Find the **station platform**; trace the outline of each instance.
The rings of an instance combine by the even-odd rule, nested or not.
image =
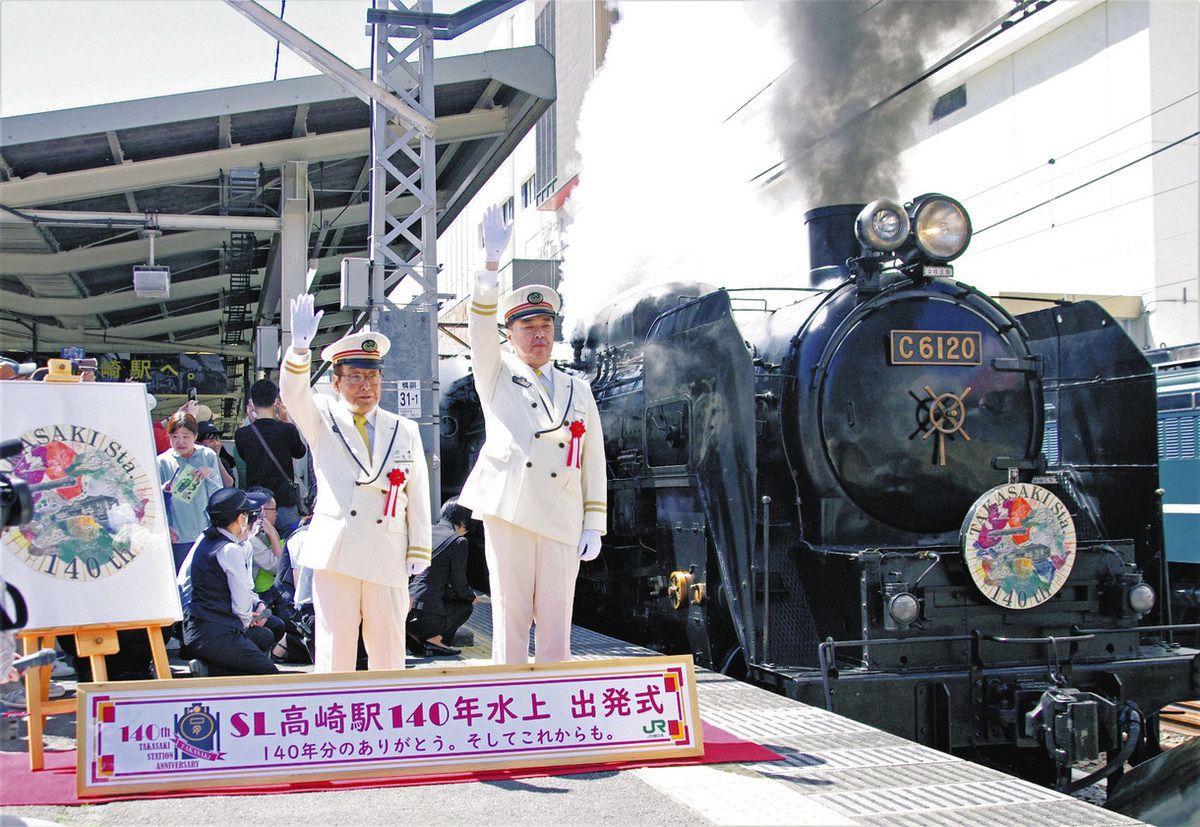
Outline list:
[[[4,824],[85,821],[92,824],[367,824],[414,820],[427,824],[550,824],[683,822],[715,824],[884,825],[1111,825],[1140,823],[1083,801],[896,737],[868,726],[706,670],[696,670],[701,716],[706,722],[778,753],[783,761],[644,768],[465,783],[260,795],[228,795],[114,802],[83,807],[7,807],[0,810]],[[491,607],[482,599],[466,629],[473,640],[457,657],[411,659],[413,668],[483,665],[490,661]],[[575,626],[571,646],[576,659],[632,657],[657,653]],[[47,750],[74,749],[74,716],[58,716],[47,721]],[[25,751],[22,737],[1,742],[4,752]],[[187,674],[183,662],[172,662],[179,678]]]

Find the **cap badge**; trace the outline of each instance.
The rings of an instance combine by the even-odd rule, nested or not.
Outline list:
[[[542,293],[534,291],[528,294],[527,297],[527,301],[534,304],[542,302],[543,298]]]
[[[362,347],[363,350],[369,352],[373,352],[377,350],[378,346],[375,340],[371,339],[363,340]]]

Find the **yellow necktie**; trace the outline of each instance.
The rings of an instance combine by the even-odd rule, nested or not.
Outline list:
[[[550,382],[549,378],[539,369],[535,369],[535,374],[540,380],[548,396],[552,396]]]
[[[366,428],[366,415],[354,414],[353,417],[355,426],[361,437],[366,448],[369,460],[371,457],[371,445]]]

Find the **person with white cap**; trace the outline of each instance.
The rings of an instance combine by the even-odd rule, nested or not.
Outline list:
[[[526,664],[530,626],[536,624],[536,662],[569,661],[574,585],[581,561],[591,561],[599,555],[606,524],[606,467],[600,418],[589,384],[549,364],[560,297],[548,285],[519,286],[498,303],[498,263],[512,232],[495,206],[484,215],[485,269],[477,273],[467,319],[475,385],[485,417],[486,440],[458,500],[483,520],[493,615],[493,661],[499,664]],[[502,350],[496,336],[498,309],[510,348]]]
[[[409,608],[408,578],[428,567],[431,557],[431,510],[428,473],[417,423],[379,408],[383,359],[391,345],[387,337],[374,331],[349,334],[323,349],[321,358],[333,364],[333,388],[338,397],[313,393],[310,384],[310,345],[317,331],[322,312],[314,312],[314,297],[303,293],[291,302],[292,346],[288,349],[281,372],[280,393],[292,419],[311,448],[319,488],[299,565],[313,569],[312,586],[315,620],[315,672],[354,671],[360,622],[370,670],[403,668],[406,654],[405,623]]]

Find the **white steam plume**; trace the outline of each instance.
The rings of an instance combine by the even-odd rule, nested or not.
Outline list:
[[[604,64],[587,93],[579,121],[580,182],[567,206],[572,220],[564,235],[563,288],[566,318],[564,332],[569,339],[577,324],[629,288],[676,280],[697,280],[725,286],[760,286],[794,277],[802,285],[807,261],[801,210],[780,210],[749,179],[782,151],[775,146],[765,97],[730,119],[731,115],[784,70],[790,61],[768,13],[769,3],[621,3]]]

